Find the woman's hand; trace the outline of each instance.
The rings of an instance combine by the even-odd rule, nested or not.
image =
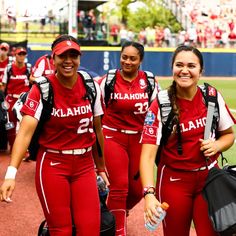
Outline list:
[[[156,198],[154,194],[147,194],[145,197],[145,207],[144,218],[145,222],[148,221],[152,224],[155,224],[156,222],[156,218],[159,218],[159,214],[157,210],[157,207],[161,205],[161,204]]]
[[[108,179],[106,171],[102,172],[98,172],[98,176],[99,174],[105,182],[107,187],[109,187],[110,184]]]
[[[5,179],[5,180],[2,185],[0,189],[0,200],[3,201],[7,202],[9,202],[7,203],[12,202],[11,197],[15,187],[15,179]]]
[[[220,152],[220,150],[218,146],[217,141],[212,139],[202,140],[204,139],[199,139],[200,143],[200,149],[203,153],[205,157],[209,157],[213,156],[219,152]]]

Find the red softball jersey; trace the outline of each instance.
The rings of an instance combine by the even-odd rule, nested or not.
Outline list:
[[[129,130],[142,132],[144,119],[148,109],[149,105],[149,100],[147,91],[147,79],[144,71],[139,71],[137,76],[134,80],[130,82],[123,79],[121,75],[119,69],[116,74],[116,80],[114,88],[114,92],[111,94],[108,106],[104,111],[104,116],[102,120],[103,126],[106,126],[110,128],[114,128],[120,130]],[[100,84],[103,99],[104,98],[105,92],[105,83],[106,77],[104,77]],[[157,88],[154,89],[151,100],[155,98],[157,94]]]
[[[29,91],[30,87],[29,80],[26,74],[27,70],[27,66],[25,64],[25,66],[21,68],[17,67],[15,63],[13,63],[12,66],[12,72],[10,77],[8,81],[7,76],[7,68],[5,68],[5,70],[3,78],[3,83],[7,84],[7,94],[15,94],[19,95],[23,92],[25,92]]]
[[[169,138],[167,144],[163,148],[161,154],[161,163],[172,168],[190,170],[201,167],[206,165],[206,159],[200,150],[200,144],[199,139],[203,139],[205,126],[206,122],[207,108],[204,102],[205,101],[199,87],[198,90],[192,101],[181,99],[177,99],[180,109],[180,123],[183,154],[179,155],[177,151],[177,134],[172,134]],[[162,133],[161,131],[162,127],[160,116],[160,111],[157,99],[155,99],[151,105],[145,119],[143,131],[141,139],[141,143],[146,144],[160,144]],[[218,131],[222,131],[227,129],[236,124],[236,122],[225,103],[223,98],[218,91],[218,99],[220,114],[220,118],[218,126]],[[213,161],[217,159],[218,155],[216,155],[210,159]],[[215,139],[215,134],[211,134],[211,138]]]
[[[83,80],[78,74],[78,79],[72,89],[66,88],[60,84],[54,74],[48,77],[52,84],[54,96],[54,106],[51,114],[51,118],[44,124],[39,141],[40,145],[45,148],[61,150],[84,148],[90,147],[94,144],[96,137],[93,127],[93,117],[99,116],[103,114],[101,103],[101,95],[99,85],[95,82],[97,93],[97,95],[94,107],[94,111],[92,111],[92,107],[89,99],[85,99],[86,91]],[[39,120],[43,107],[39,89],[34,84],[21,111],[23,113],[32,116]]]
[[[0,63],[0,84],[2,81],[3,77],[6,66],[7,67],[9,59],[7,57],[7,59],[1,62]]]
[[[55,70],[53,63],[53,59],[47,55],[43,55],[38,59],[32,69],[32,76],[34,77],[47,76],[54,73],[54,68]]]

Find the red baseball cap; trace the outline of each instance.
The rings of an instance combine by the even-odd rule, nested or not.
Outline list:
[[[14,53],[16,54],[20,54],[19,53],[23,52],[27,54],[27,52],[25,48],[23,47],[20,47],[16,48],[16,49]]]
[[[52,55],[59,55],[63,53],[68,50],[72,49],[76,50],[81,56],[80,46],[75,42],[70,40],[66,40],[61,42],[57,44],[56,44],[52,51]]]
[[[2,44],[1,42],[0,48],[5,48],[8,52],[9,48],[9,44],[4,42]]]

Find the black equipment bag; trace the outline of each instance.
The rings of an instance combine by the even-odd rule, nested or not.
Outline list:
[[[3,92],[3,91],[0,90],[0,150],[7,150],[7,146],[8,142],[7,137],[7,131],[5,126],[7,122],[7,109],[5,105],[5,96]]]
[[[7,122],[7,110],[4,105],[5,96],[3,92],[0,90],[0,124],[6,124]]]
[[[105,200],[107,199],[101,196],[100,197],[101,215],[101,223],[100,232],[100,236],[115,236],[116,228],[115,218],[113,214],[111,213],[107,207]]]
[[[227,165],[221,169],[214,167],[209,170],[208,178],[207,179],[206,184],[203,190],[203,195],[207,202],[208,206],[208,213],[211,220],[214,228],[216,232],[217,232],[222,236],[236,236],[236,166]]]
[[[116,225],[115,224],[115,218],[114,216],[108,209],[104,198],[100,196],[101,215],[101,221],[100,232],[100,236],[115,236]],[[38,231],[38,236],[50,236],[48,227],[45,219],[40,225]],[[72,236],[75,236],[76,234],[76,230],[73,224],[72,229]]]

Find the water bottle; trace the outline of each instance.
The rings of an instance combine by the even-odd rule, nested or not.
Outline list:
[[[102,198],[103,197],[107,195],[109,191],[109,188],[107,187],[105,182],[102,177],[98,175],[97,178],[97,183],[99,194]]]
[[[157,207],[157,209],[156,209],[160,216],[158,217],[160,218],[155,217],[156,222],[158,223],[155,224],[151,224],[148,220],[147,222],[145,218],[145,226],[147,230],[151,231],[151,232],[156,230],[159,225],[165,217],[166,215],[166,211],[169,207],[169,205],[165,202],[164,202],[160,205],[162,206]]]

